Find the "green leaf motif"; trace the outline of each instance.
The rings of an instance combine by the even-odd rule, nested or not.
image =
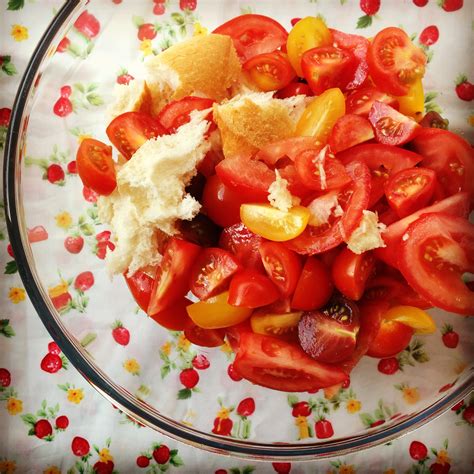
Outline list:
[[[37,420],[36,416],[30,413],[27,414],[23,415],[22,414],[21,418],[25,424],[33,425],[35,424]]]
[[[363,29],[368,27],[372,25],[372,16],[368,15],[364,15],[358,19],[356,27],[358,29]]]
[[[184,463],[182,459],[179,455],[176,455],[170,458],[170,464],[171,464],[176,467],[178,467],[184,465]]]
[[[9,61],[8,62],[4,62],[2,65],[2,70],[6,75],[11,76],[17,74],[17,70],[14,64]]]
[[[287,398],[289,406],[292,407],[299,401],[298,397],[296,395],[290,394]]]
[[[12,327],[9,323],[9,319],[3,319],[1,320],[0,321],[0,334],[8,338],[15,336],[16,334]]]
[[[17,264],[15,260],[10,260],[12,261],[7,262],[5,266],[4,274],[13,274],[17,273],[18,269],[17,268]]]
[[[191,398],[192,392],[190,389],[186,388],[179,390],[177,397],[178,400],[183,400]]]
[[[8,3],[7,10],[14,11],[22,9],[24,6],[24,0],[9,0]]]
[[[86,96],[89,103],[94,106],[98,106],[103,105],[104,101],[103,100],[99,95],[94,93],[91,93]]]
[[[135,26],[138,28],[145,23],[143,17],[138,16],[134,15],[132,18],[132,20]]]
[[[177,25],[181,25],[185,24],[185,21],[183,15],[179,13],[173,13],[172,12],[171,17],[173,20]]]

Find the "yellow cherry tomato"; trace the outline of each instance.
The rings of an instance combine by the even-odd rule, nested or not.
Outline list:
[[[345,114],[345,99],[342,91],[338,88],[332,88],[327,90],[317,97],[307,106],[300,119],[296,127],[296,136],[313,136],[323,143],[326,143],[336,121]]]
[[[224,292],[206,300],[197,302],[190,305],[186,308],[189,316],[196,325],[202,328],[209,329],[215,329],[229,327],[240,323],[247,319],[251,314],[253,310],[246,308],[233,306],[228,303],[228,292]]]
[[[251,327],[254,333],[272,336],[285,336],[296,328],[303,312],[296,312],[279,314],[254,312],[251,317],[250,320]]]
[[[422,84],[422,80],[419,78],[410,88],[408,92],[405,96],[395,96],[399,104],[399,111],[403,114],[411,117],[418,121],[422,120],[424,109],[424,92]]]
[[[254,233],[272,241],[285,241],[293,239],[302,233],[307,226],[310,214],[307,208],[300,206],[296,206],[285,212],[273,207],[269,204],[242,204],[240,208],[240,216],[243,224]]]
[[[436,328],[436,324],[430,315],[424,311],[414,306],[396,306],[391,308],[384,314],[383,319],[390,321],[396,321],[414,329],[416,333],[423,334],[427,334],[435,332]]]
[[[300,77],[303,77],[301,65],[301,60],[303,53],[310,49],[322,46],[327,46],[331,45],[332,37],[331,33],[324,22],[320,18],[312,17],[305,17],[297,22],[288,35],[287,44],[287,51],[291,65]]]

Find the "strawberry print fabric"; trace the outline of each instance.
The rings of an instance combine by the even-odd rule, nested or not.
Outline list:
[[[121,280],[109,281],[103,260],[115,248],[110,231],[99,223],[95,193],[81,185],[74,160],[78,144],[87,136],[104,139],[104,114],[114,83],[126,84],[139,74],[142,62],[187,36],[209,33],[226,5],[233,12],[228,17],[251,12],[274,16],[289,30],[292,17],[320,14],[332,27],[371,36],[386,25],[402,26],[429,57],[425,88],[425,111],[437,111],[449,120],[451,130],[473,138],[474,71],[471,57],[473,2],[458,0],[300,0],[278,5],[273,0],[229,2],[198,0],[92,0],[60,43],[52,60],[60,81],[47,80],[37,111],[52,128],[44,131],[32,126],[24,163],[25,203],[28,238],[47,294],[69,330],[111,376],[131,392],[179,421],[209,433],[251,441],[315,442],[364,432],[408,415],[433,402],[464,378],[474,357],[468,345],[473,335],[473,325],[454,315],[437,314],[438,329],[435,335],[415,337],[405,350],[391,359],[364,361],[351,380],[336,393],[290,394],[267,391],[247,384],[233,371],[233,352],[228,343],[212,351],[194,346],[179,332],[160,330],[134,305]],[[24,289],[7,234],[2,203],[0,210],[0,391],[0,473],[156,473],[165,472],[233,474],[290,473],[354,474],[359,473],[468,473],[473,471],[474,396],[468,397],[429,424],[391,443],[343,457],[309,462],[274,463],[223,457],[174,441],[134,421],[95,391],[71,364],[43,326]],[[35,46],[61,4],[59,0],[0,0],[0,153],[1,157],[16,89]],[[124,26],[116,43],[120,50],[109,63],[100,41],[112,41],[109,20],[115,16]],[[106,308],[119,292],[117,311],[114,315]],[[156,330],[157,337],[147,339]],[[358,377],[363,372],[372,376]]]

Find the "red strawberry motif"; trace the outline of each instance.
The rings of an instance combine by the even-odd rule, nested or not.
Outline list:
[[[28,239],[30,243],[40,242],[48,239],[48,234],[46,230],[43,226],[39,225],[27,230],[28,231]]]
[[[197,385],[199,381],[199,375],[198,373],[195,369],[191,368],[187,368],[189,369],[185,369],[180,373],[179,377],[180,381],[186,388],[191,389]]]
[[[217,469],[214,474],[228,474],[226,470],[224,469]]]
[[[11,382],[11,376],[10,372],[6,369],[4,368],[0,368],[0,386],[2,387],[6,387],[10,386]]]
[[[395,373],[399,370],[399,363],[397,359],[394,357],[390,357],[392,358],[381,359],[379,362],[377,367],[379,371],[380,372],[387,375],[391,375]]]
[[[164,2],[158,2],[160,3],[155,3],[153,9],[153,13],[156,15],[162,15],[164,14],[166,10],[166,6]]]
[[[254,413],[255,409],[255,402],[253,398],[249,397],[241,401],[237,407],[237,412],[239,416],[246,417],[250,416]]]
[[[96,239],[98,242],[107,241],[109,240],[111,236],[111,233],[108,229],[97,234],[96,235]]]
[[[208,359],[205,355],[201,354],[197,355],[193,358],[192,363],[193,367],[199,370],[204,370],[210,367],[210,363]]]
[[[451,411],[457,412],[459,410],[464,406],[464,400],[462,400],[459,402],[451,408]]]
[[[383,419],[379,419],[381,420],[378,420],[374,422],[370,425],[370,428],[373,428],[381,425],[385,423],[385,420]]]
[[[332,425],[330,421],[325,419],[324,419],[317,421],[315,424],[315,429],[316,437],[319,439],[324,439],[332,437],[334,433]]]
[[[60,429],[65,430],[69,425],[69,420],[67,416],[61,415],[63,416],[59,416],[55,421],[55,425],[57,429]]]
[[[456,11],[462,8],[463,6],[463,0],[439,0],[438,3],[446,12],[451,12]]]
[[[14,258],[14,255],[12,247],[10,243],[8,243],[7,247],[7,251],[10,256],[10,257]]]
[[[165,445],[161,445],[161,446],[155,449],[152,454],[154,459],[157,463],[162,465],[167,463],[170,458],[170,449]]]
[[[96,192],[89,188],[85,186],[83,188],[83,196],[86,201],[93,203],[97,202],[98,196],[98,195]]]
[[[67,169],[68,173],[73,174],[77,174],[77,164],[75,160],[71,160],[67,165]]]
[[[294,18],[290,20],[291,25],[294,26],[302,19],[298,17],[299,18]]]
[[[448,324],[445,324],[441,330],[442,334],[442,340],[445,346],[449,348],[456,348],[459,342],[459,337],[458,333],[454,331],[452,325]]]
[[[227,371],[228,374],[231,379],[236,382],[241,381],[243,378],[236,370],[234,365],[233,364],[229,364]]]
[[[232,429],[233,425],[233,421],[229,418],[215,418],[214,421],[214,425],[212,431],[215,434],[217,434],[225,436],[230,436]]]
[[[409,450],[410,456],[415,460],[419,461],[425,459],[428,453],[427,447],[422,443],[418,441],[413,441],[410,445]]]
[[[88,441],[81,437],[77,436],[72,440],[71,447],[72,451],[74,455],[81,457],[82,457],[88,454],[90,450],[90,446]]]
[[[51,299],[54,307],[59,311],[60,311],[66,308],[69,304],[72,299],[71,293],[67,292],[52,298]]]
[[[450,383],[443,386],[439,389],[439,393],[441,393],[445,392],[451,388],[455,385],[455,382],[451,383]]]
[[[180,9],[182,10],[186,10],[193,11],[196,9],[197,5],[197,0],[180,0],[179,5]]]
[[[448,474],[450,470],[450,464],[448,463],[440,464],[442,463],[434,463],[430,466],[430,470],[432,474]]]
[[[292,408],[292,416],[296,418],[296,417],[301,416],[307,417],[311,415],[312,411],[312,409],[309,404],[305,401],[301,401],[294,404]]]
[[[124,346],[128,345],[128,344],[130,340],[130,335],[129,330],[124,327],[120,321],[116,321],[112,327],[112,335],[115,341],[119,344]]]
[[[432,25],[427,27],[421,32],[421,33],[419,37],[419,42],[422,44],[426,46],[430,46],[434,44],[438,41],[439,37],[439,30],[436,25]]]
[[[279,474],[289,474],[291,470],[291,463],[288,463],[276,462],[271,464],[275,472]]]
[[[429,0],[413,0],[413,2],[416,6],[421,7],[422,7],[426,6]]]
[[[41,419],[36,422],[34,426],[34,431],[36,436],[40,439],[42,439],[53,434],[53,429],[49,421],[45,419]]]
[[[41,369],[46,372],[51,373],[55,373],[59,371],[62,367],[62,360],[60,356],[56,354],[48,353],[42,360],[40,364]]]
[[[65,52],[68,48],[70,44],[70,40],[66,37],[64,37],[60,42],[57,47],[56,51],[60,53],[61,53]]]
[[[9,125],[11,114],[11,109],[7,108],[0,108],[0,126],[5,126],[5,127]]]
[[[463,415],[463,419],[468,423],[471,425],[474,425],[474,404],[471,404],[464,410]]]
[[[157,32],[154,25],[150,23],[142,23],[144,24],[140,25],[138,31],[137,36],[140,41],[142,41],[147,39],[151,40],[155,38],[157,34]]]
[[[94,283],[94,277],[92,273],[93,272],[87,271],[79,274],[76,278],[74,282],[74,287],[78,290],[84,292],[86,291],[92,287]]]
[[[70,86],[68,85],[63,85],[65,86],[61,87],[60,92],[61,97],[68,98],[71,96],[72,90]]]
[[[46,172],[46,177],[49,182],[53,184],[57,184],[56,183],[60,184],[64,181],[65,175],[64,171],[60,165],[55,163],[50,165],[49,165]]]
[[[48,351],[49,353],[59,355],[61,352],[61,350],[55,341],[48,343]]]
[[[378,11],[380,7],[380,0],[360,0],[360,7],[363,12],[367,15],[371,16],[376,14]]]
[[[87,38],[91,39],[98,35],[100,31],[100,24],[96,17],[85,10],[78,18],[74,24],[74,27]]]
[[[349,374],[346,379],[342,382],[342,386],[340,386],[344,389],[349,388],[351,381]]]
[[[112,474],[113,472],[114,467],[114,463],[111,461],[104,462],[100,461],[97,461],[93,466],[93,467],[95,474]]]
[[[73,254],[75,254],[79,253],[82,249],[84,245],[84,239],[80,236],[69,236],[64,240],[64,245],[67,251]]]
[[[145,468],[149,466],[150,462],[150,459],[146,456],[142,455],[137,457],[136,462],[137,466],[141,468]]]
[[[54,114],[55,114],[60,117],[65,117],[69,115],[69,114],[73,112],[73,106],[71,102],[68,98],[62,97],[60,97],[56,102],[54,105],[53,110]]]
[[[127,85],[130,81],[134,80],[134,77],[129,74],[125,71],[118,75],[116,81],[117,83],[123,85]]]
[[[474,84],[470,83],[465,75],[460,75],[456,81],[456,93],[461,100],[468,101],[472,101],[474,98]]]

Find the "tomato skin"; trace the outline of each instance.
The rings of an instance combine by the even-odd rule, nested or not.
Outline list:
[[[154,280],[152,277],[142,270],[139,270],[129,277],[125,271],[124,276],[128,287],[133,297],[138,305],[143,311],[147,312]]]
[[[297,342],[297,326],[303,312],[280,313],[280,314],[268,313],[262,309],[254,312],[250,319],[251,328],[254,333],[277,337],[282,337],[290,341]]]
[[[367,353],[370,357],[381,358],[393,357],[407,347],[414,332],[412,328],[396,321],[382,319],[380,328],[370,345]]]
[[[325,264],[315,257],[308,257],[304,265],[292,297],[291,303],[291,307],[295,309],[308,311],[320,308],[328,302],[333,292],[333,285],[329,271]]]
[[[399,250],[400,254],[399,263],[400,270],[410,286],[429,302],[444,310],[466,315],[474,315],[474,292],[469,289],[462,279],[463,273],[474,273],[474,225],[463,218],[441,213],[429,213],[424,215],[411,224],[406,231],[407,239],[402,239]]]
[[[174,303],[172,306],[150,316],[154,320],[159,324],[168,330],[181,331],[186,327],[190,319],[186,309],[192,302],[186,298],[182,298]]]
[[[282,297],[288,297],[292,295],[296,287],[302,269],[302,265],[299,256],[287,248],[282,244],[275,242],[265,242],[260,245],[259,251],[265,269],[269,277],[279,289]]]
[[[281,99],[288,98],[299,95],[313,96],[311,89],[308,84],[300,82],[291,82],[286,86],[282,88],[276,93],[275,97]]]
[[[216,347],[220,346],[224,344],[225,331],[222,329],[205,329],[198,326],[189,318],[184,329],[184,333],[187,339],[192,343],[199,346],[204,347]]]
[[[198,246],[172,236],[166,245],[160,265],[158,266],[147,312],[150,315],[160,312],[168,308],[185,296],[189,289],[189,269],[202,249]]]
[[[393,97],[373,87],[364,87],[359,89],[354,90],[347,95],[345,104],[347,113],[367,117],[375,101],[382,102],[397,110],[398,110],[398,101]]]
[[[417,79],[411,86],[406,95],[402,96],[399,96],[396,98],[399,105],[398,109],[401,114],[411,117],[418,122],[420,122],[423,116],[424,108],[424,92],[421,79]]]
[[[292,162],[303,151],[311,149],[317,149],[321,148],[321,144],[315,137],[294,137],[281,140],[269,144],[260,149],[255,156],[255,159],[263,161],[270,166],[274,166],[278,163],[280,159],[289,158]]]
[[[390,206],[395,210],[399,217],[405,217],[426,206],[431,199],[435,190],[436,182],[436,172],[427,168],[415,167],[417,168],[406,169],[394,174],[388,181],[385,186],[385,194]]]
[[[84,185],[100,195],[110,195],[116,187],[116,176],[114,164],[112,157],[112,148],[95,139],[87,138],[82,141],[77,152],[76,161],[78,173]]]
[[[372,254],[368,252],[359,255],[355,254],[346,247],[339,254],[334,261],[331,271],[334,284],[341,293],[348,298],[356,301],[360,299],[364,292],[367,280],[371,275],[374,269],[375,264],[375,260]]]
[[[257,55],[274,51],[287,42],[288,32],[277,22],[271,18],[266,16],[254,14],[245,14],[234,18],[215,29],[212,33],[231,36],[234,46],[242,62],[244,62]]]
[[[338,153],[352,147],[374,138],[374,132],[371,123],[365,118],[361,116],[353,114],[346,114],[337,120],[332,130],[328,143],[333,153]]]
[[[230,305],[248,308],[256,308],[262,306],[268,305],[276,301],[280,295],[278,288],[274,284],[267,276],[253,270],[243,270],[235,275],[232,279],[230,284],[228,301]]]

